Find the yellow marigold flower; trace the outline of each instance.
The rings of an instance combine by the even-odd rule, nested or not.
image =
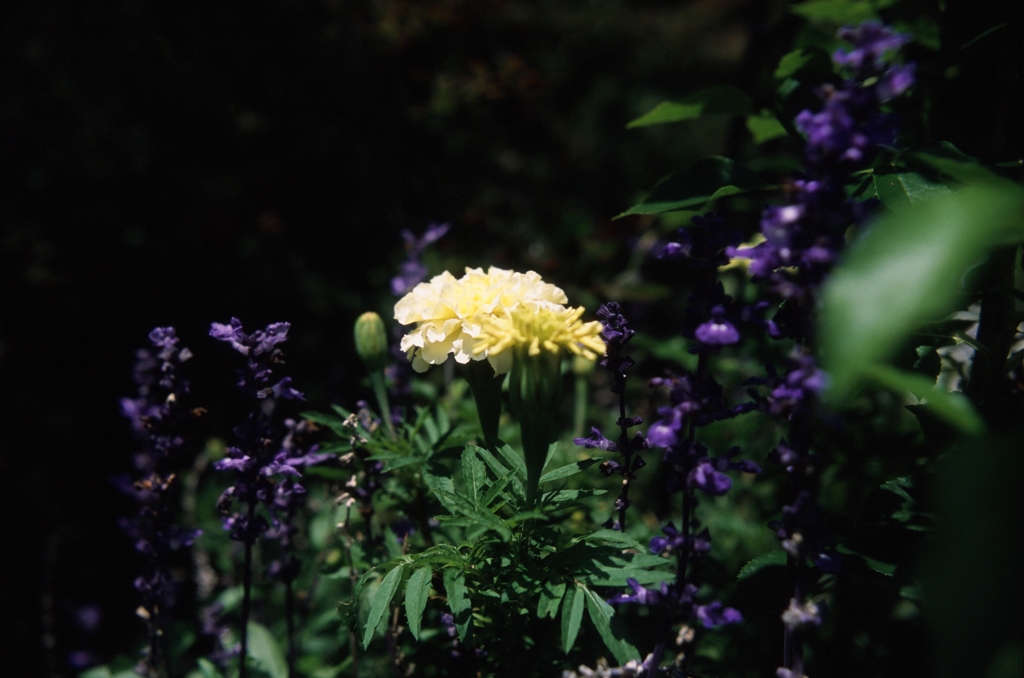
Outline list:
[[[395,305],[395,320],[404,325],[416,323],[417,327],[402,339],[401,349],[407,352],[416,370],[423,373],[430,365],[443,363],[451,353],[458,362],[465,364],[472,360],[488,359],[497,374],[503,374],[511,369],[511,355],[498,357],[486,348],[476,349],[484,323],[493,318],[509,318],[519,309],[561,308],[568,298],[560,288],[544,282],[536,272],[522,273],[491,267],[487,270],[466,268],[465,276],[459,279],[446,272],[418,285]]]
[[[562,349],[593,361],[605,351],[605,342],[599,337],[603,327],[600,322],[594,321],[584,323],[579,320],[585,310],[581,307],[573,308],[557,306],[518,309],[506,317],[492,317],[486,318],[474,349],[478,352],[487,352],[493,358],[511,358],[511,348],[524,347],[529,356],[538,356],[543,350],[557,355]]]

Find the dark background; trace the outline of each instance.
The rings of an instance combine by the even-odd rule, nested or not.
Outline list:
[[[402,258],[400,229],[422,232],[429,221],[450,221],[453,230],[433,251],[434,269],[488,264],[534,270],[586,300],[614,298],[630,293],[620,276],[633,246],[654,222],[638,218],[612,221],[661,176],[707,154],[742,154],[735,128],[723,119],[627,132],[624,124],[660,102],[721,82],[742,86],[761,108],[770,104],[773,69],[800,26],[783,3],[758,0],[643,1],[363,0],[274,0],[189,3],[21,1],[0,8],[0,211],[0,379],[4,436],[0,440],[0,548],[4,552],[3,606],[8,623],[0,656],[3,676],[70,675],[66,655],[87,640],[75,617],[82,605],[100,604],[103,614],[98,634],[87,639],[105,661],[136,631],[132,546],[115,522],[128,509],[109,479],[127,468],[133,446],[117,400],[132,393],[131,358],[153,326],[173,325],[196,356],[191,372],[195,400],[209,409],[200,436],[225,436],[230,429],[233,359],[207,335],[209,323],[238,316],[249,330],[282,319],[292,323],[288,369],[315,408],[364,396],[351,348],[351,323],[362,310],[389,308],[388,280]],[[970,152],[995,155],[1006,139],[969,138],[994,126],[966,123],[1020,98],[1006,90],[1007,74],[983,70],[936,97],[936,120]],[[960,30],[991,26],[972,9]]]

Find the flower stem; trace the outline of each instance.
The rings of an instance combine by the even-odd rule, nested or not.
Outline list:
[[[248,647],[247,628],[249,620],[251,604],[252,572],[252,556],[253,538],[247,534],[245,540],[243,574],[243,596],[241,617],[239,669],[239,678],[246,678],[247,672],[247,653]],[[252,526],[255,519],[255,504],[249,504],[246,526]]]

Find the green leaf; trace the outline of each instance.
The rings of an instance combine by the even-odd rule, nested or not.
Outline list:
[[[390,604],[401,582],[404,566],[399,565],[387,573],[375,593],[371,604],[368,618],[364,629],[363,648],[366,649],[372,640],[374,632],[388,610]]]
[[[201,656],[197,661],[198,667],[204,678],[224,678],[213,662]],[[84,675],[79,678],[85,678]]]
[[[833,65],[829,54],[820,48],[812,47],[804,47],[785,54],[780,60],[774,74],[775,78],[781,81],[796,75],[801,71],[821,73],[832,73]]]
[[[620,531],[609,529],[602,529],[582,537],[582,541],[587,541],[598,540],[606,542],[625,548],[631,548],[642,552],[647,548],[634,538]]]
[[[875,3],[868,0],[812,0],[798,4],[790,5],[789,11],[815,23],[825,23],[836,26],[859,24],[870,19],[878,19]]]
[[[849,556],[855,556],[863,560],[866,565],[871,569],[879,573],[889,577],[893,576],[897,568],[895,564],[889,563],[872,558],[853,550],[840,543],[836,548],[839,553]]]
[[[502,479],[507,478],[512,487],[512,491],[516,497],[522,500],[525,496],[523,485],[520,478],[525,476],[525,465],[521,474],[515,467],[511,470],[503,464],[488,450],[481,448],[477,452],[488,466],[499,478],[499,480],[496,485],[502,484]],[[492,485],[492,492],[495,490]]]
[[[649,112],[627,124],[627,129],[694,119],[707,115],[724,114],[740,115],[749,113],[752,109],[752,100],[745,92],[733,86],[721,85],[706,89],[686,97],[679,102],[662,102]]]
[[[508,465],[508,467],[514,469],[521,478],[525,479],[527,472],[525,462],[520,454],[507,444],[497,449],[499,455]]]
[[[544,483],[572,476],[583,471],[601,461],[601,458],[589,458],[553,470],[541,477],[539,482]]]
[[[960,287],[966,272],[992,249],[1024,239],[1024,189],[1002,179],[972,185],[956,193],[913,204],[882,216],[849,250],[843,265],[837,268],[824,288],[821,316],[822,359],[831,379],[830,398],[841,399],[870,378],[872,366],[887,361],[915,329],[956,309],[962,301]]]
[[[466,585],[464,572],[460,569],[450,568],[444,570],[444,583],[449,607],[453,615],[457,631],[462,642],[468,642],[472,617],[471,603]]]
[[[783,566],[787,564],[787,552],[780,550],[774,550],[756,557],[746,563],[741,569],[736,580],[744,580],[765,567],[778,566]]]
[[[438,461],[432,460],[425,465],[422,476],[425,483],[433,492],[441,503],[450,513],[455,514],[457,510],[455,505],[451,500],[455,492],[453,480],[449,469]]]
[[[566,582],[547,581],[541,592],[537,612],[539,618],[549,617],[553,619],[557,616],[558,608],[566,590]]]
[[[787,130],[778,119],[777,116],[764,108],[759,114],[749,115],[746,119],[746,127],[751,133],[754,143],[759,145],[771,140],[782,137],[787,136]]]
[[[1008,181],[980,163],[977,159],[963,153],[952,144],[943,142],[937,149],[914,154],[914,158],[938,170],[943,174],[959,182],[966,184],[984,182],[993,182],[1000,183]]]
[[[478,508],[484,508],[481,504],[488,481],[486,467],[477,454],[475,445],[467,445],[462,454],[462,472],[467,496],[472,504]]]
[[[209,660],[201,656],[197,661],[198,669],[203,678],[224,678],[216,666]]]
[[[574,583],[567,590],[564,597],[564,602],[562,606],[561,625],[562,644],[564,652],[568,654],[573,647],[580,628],[585,604],[585,597],[578,584]]]
[[[616,616],[613,608],[599,596],[588,588],[583,587],[582,592],[586,599],[587,609],[590,617],[606,646],[612,653],[621,665],[631,660],[636,660],[641,658],[638,650],[625,639],[625,631],[620,617]]]
[[[248,654],[262,671],[268,674],[270,678],[288,678],[288,667],[283,653],[277,642],[269,630],[263,625],[250,621],[247,626],[248,638]]]
[[[984,429],[984,423],[967,397],[960,393],[949,392],[936,386],[935,379],[916,373],[904,371],[888,365],[874,365],[867,370],[867,374],[878,384],[897,393],[909,392],[920,400],[925,402],[931,413],[942,418],[965,433],[978,433]]]
[[[769,186],[758,174],[746,166],[724,157],[713,157],[699,160],[687,169],[675,172],[660,180],[653,188],[649,196],[640,203],[628,209],[616,218],[637,214],[658,214],[687,208],[702,209],[710,202],[723,197],[765,189]]]
[[[415,569],[406,584],[405,603],[406,613],[409,629],[415,639],[419,641],[419,636],[422,618],[430,592],[433,569],[426,567]]]
[[[890,166],[876,170],[872,175],[876,196],[889,208],[896,208],[909,205],[915,202],[921,202],[952,193],[944,183],[932,181],[918,172]]]

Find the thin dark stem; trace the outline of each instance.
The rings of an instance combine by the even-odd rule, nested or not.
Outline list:
[[[243,594],[240,635],[239,678],[246,678],[247,672],[247,626],[249,620],[251,605],[252,571],[252,552],[253,542],[250,536],[246,535],[244,554],[243,579]],[[251,529],[255,518],[255,504],[250,504],[248,508],[247,529]]]
[[[290,580],[286,582],[286,613],[287,629],[288,651],[287,657],[289,678],[295,675],[295,657],[296,653],[294,621],[294,595],[293,582]]]
[[[631,482],[634,477],[632,470],[632,461],[633,451],[631,445],[626,416],[626,399],[625,376],[620,370],[616,375],[617,388],[619,397],[619,415],[618,423],[620,430],[618,445],[624,456],[622,488],[620,496],[619,521],[619,530],[626,531],[626,515],[629,504],[628,496]]]
[[[349,526],[351,518],[351,505],[346,510],[346,514],[344,522],[345,550],[349,564],[349,575],[352,588],[352,603],[355,608],[353,613],[358,613],[358,605],[357,590],[359,578],[356,570],[351,548],[353,540]],[[349,636],[350,655],[352,659],[352,663],[351,672],[352,678],[358,678],[358,641],[355,632],[350,629]]]

